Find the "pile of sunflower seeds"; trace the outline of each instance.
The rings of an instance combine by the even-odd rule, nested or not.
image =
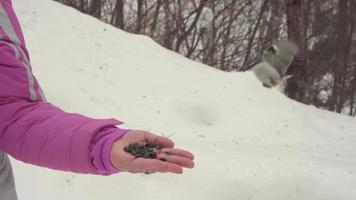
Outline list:
[[[149,144],[141,145],[137,143],[133,144],[129,144],[129,146],[126,146],[124,149],[125,152],[129,153],[137,158],[144,158],[153,159],[157,158],[157,154],[155,150],[158,150],[162,148],[160,145],[153,144]]]

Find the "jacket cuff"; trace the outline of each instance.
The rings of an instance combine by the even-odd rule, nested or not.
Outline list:
[[[121,129],[116,127],[106,127],[97,132],[95,136],[92,139],[90,143],[90,154],[91,162],[95,169],[97,174],[104,175],[109,175],[114,174],[120,172],[120,169],[116,169],[112,163],[111,160],[110,156],[113,144],[116,141],[126,134],[126,132],[130,130],[125,129]]]
[[[96,133],[100,130],[107,127],[112,127],[123,123],[115,119],[99,119],[97,120],[91,120],[87,122],[80,127],[76,130],[73,136],[73,144],[87,144],[85,148],[75,148],[76,152],[73,152],[70,154],[72,166],[78,166],[77,169],[73,168],[73,172],[85,173],[98,174],[98,173],[94,165],[92,164],[90,156],[90,146],[92,138],[95,137]],[[74,148],[71,149],[74,150]]]

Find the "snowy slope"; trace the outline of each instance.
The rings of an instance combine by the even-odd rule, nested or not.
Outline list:
[[[177,54],[164,49],[147,37],[128,34],[62,5],[49,0],[13,0],[23,28],[31,55],[34,71],[42,85],[49,101],[70,112],[77,112],[98,118],[115,117],[125,122],[125,127],[148,130],[171,137],[176,143],[177,147],[189,149],[196,154],[196,167],[192,170],[185,170],[183,175],[160,174],[154,175],[135,175],[124,173],[108,177],[89,176],[64,173],[32,166],[17,161],[13,162],[19,196],[24,200],[95,200],[99,199],[152,200],[240,200],[244,199],[255,200],[322,200],[351,200],[356,198],[356,119],[324,111],[292,101],[276,90],[264,89],[252,73],[225,73],[189,60]]]

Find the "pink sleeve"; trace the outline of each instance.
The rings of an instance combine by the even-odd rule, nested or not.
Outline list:
[[[100,168],[98,169],[93,165],[90,153],[90,144],[96,133],[106,127],[112,127],[121,123],[114,119],[101,120],[89,118],[78,114],[67,113],[52,105],[47,103],[37,102],[31,102],[23,100],[15,100],[10,102],[4,102],[0,101],[0,149],[6,152],[18,160],[53,169],[81,173],[103,174]],[[95,159],[99,159],[107,151],[105,150],[102,154],[98,154]],[[106,141],[98,140],[100,145]]]
[[[20,25],[14,11],[10,0],[1,0],[0,3],[0,98],[23,98],[34,102],[37,101],[46,101],[40,86],[37,80],[33,75],[30,60]]]
[[[99,120],[76,114],[68,113],[46,102],[44,95],[37,80],[33,75],[28,52],[26,48],[25,42],[20,25],[13,10],[11,0],[0,0],[0,149],[8,153],[17,159],[30,163],[49,168],[80,173],[105,174],[109,174],[115,171],[108,162],[109,150],[114,140],[120,137],[124,131],[117,133],[104,133],[100,131],[107,127],[112,127],[122,123],[114,119]]]
[[[1,0],[0,3],[0,16],[1,20],[0,25],[0,33],[2,40],[9,42],[10,42],[19,46],[26,52],[27,58],[28,56],[25,41],[20,24],[16,16],[14,9],[13,9],[11,0]]]

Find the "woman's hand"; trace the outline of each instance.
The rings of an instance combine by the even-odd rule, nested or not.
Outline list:
[[[194,158],[193,154],[187,151],[174,148],[174,143],[170,139],[147,132],[143,131],[132,130],[127,132],[123,137],[115,142],[111,151],[110,157],[113,164],[118,170],[134,173],[146,173],[148,174],[158,172],[169,172],[179,174],[183,172],[183,167],[188,168],[194,168]],[[136,144],[134,143],[143,144],[154,144],[162,146],[162,149],[156,150],[157,155],[157,159],[137,158],[123,150],[124,148],[130,144]]]

